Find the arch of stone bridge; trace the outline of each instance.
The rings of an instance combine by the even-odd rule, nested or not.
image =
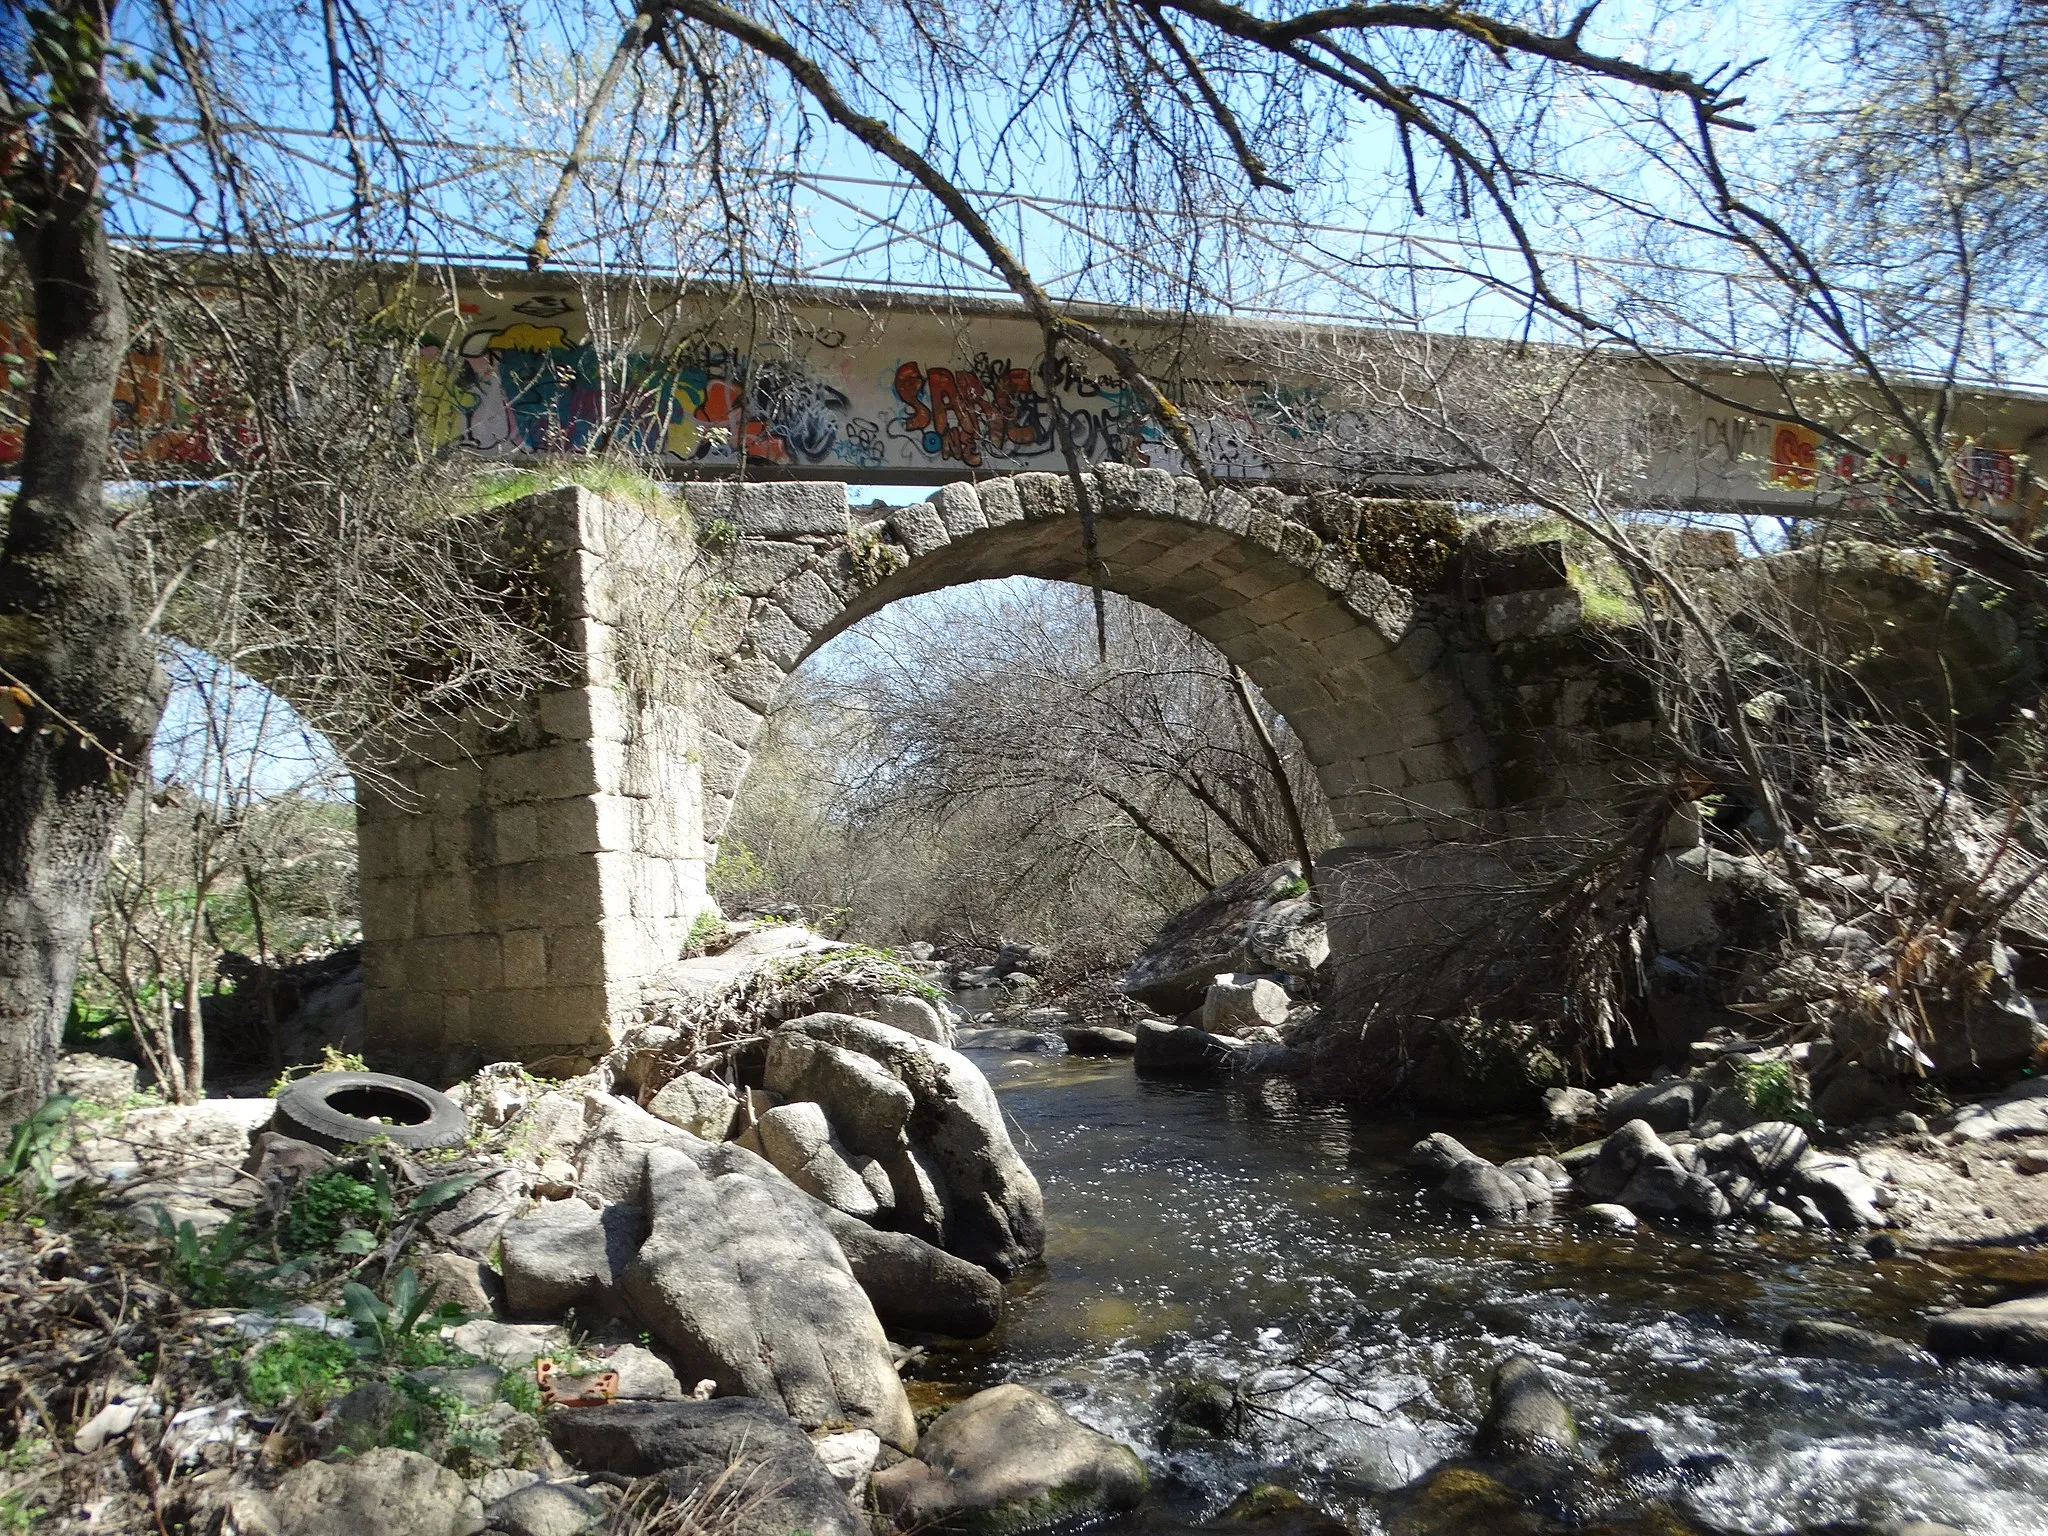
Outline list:
[[[1418,616],[1413,595],[1359,566],[1287,513],[1297,504],[1271,490],[1206,492],[1197,482],[1157,471],[1102,471],[1097,536],[1105,586],[1187,623],[1245,669],[1300,738],[1321,779],[1343,844],[1361,850],[1465,839],[1483,828],[1493,801],[1487,736],[1450,667],[1443,638]],[[1086,583],[1087,565],[1070,483],[1064,475],[1028,474],[947,487],[931,499],[832,537],[835,519],[844,517],[844,490],[829,486],[763,486],[725,494],[739,537],[730,578],[750,603],[736,643],[710,674],[701,720],[706,839],[720,837],[746,770],[753,739],[782,679],[834,636],[900,598],[981,580],[1021,576]]]

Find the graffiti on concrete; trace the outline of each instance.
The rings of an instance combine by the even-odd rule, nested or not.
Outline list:
[[[678,467],[754,465],[847,478],[1003,473],[1062,464],[1068,441],[1081,458],[1185,472],[1184,456],[1121,378],[1070,356],[1049,383],[1034,351],[1004,352],[1032,346],[1023,327],[996,317],[965,322],[905,310],[881,315],[802,304],[776,316],[768,336],[743,345],[700,335],[685,344],[600,343],[576,293],[550,291],[496,295],[466,291],[446,327],[417,335],[393,363],[399,389],[391,426],[432,451],[508,460],[622,447]],[[1172,392],[1209,469],[1220,477],[1258,481],[1279,474],[1375,472],[1402,460],[1384,422],[1344,408],[1311,382],[1261,377],[1176,377]],[[1799,426],[1712,407],[1692,417],[1692,438],[1653,475],[1675,505],[1758,499],[1796,509],[1818,495],[1899,495],[1899,483]],[[180,363],[153,346],[137,346],[121,377],[110,428],[115,456],[136,473],[198,474],[247,461],[260,450],[239,389],[203,364]],[[2014,448],[1986,441],[1957,444],[1953,481],[1963,497],[2001,516],[2041,497]],[[0,322],[0,468],[18,462],[36,348],[30,327]]]

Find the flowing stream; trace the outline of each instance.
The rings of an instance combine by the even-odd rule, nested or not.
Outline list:
[[[1202,1519],[1256,1481],[1287,1483],[1369,1533],[1382,1530],[1379,1494],[1468,1449],[1493,1364],[1516,1351],[1540,1359],[1575,1412],[1587,1446],[1635,1429],[1673,1456],[1720,1452],[1726,1463],[1676,1501],[1686,1516],[1720,1530],[1761,1533],[1933,1519],[1981,1536],[2048,1534],[2048,1393],[2042,1373],[1985,1366],[1901,1371],[1784,1356],[1775,1346],[1789,1321],[1818,1315],[1916,1339],[1930,1310],[1985,1300],[1984,1287],[1920,1259],[1875,1260],[1851,1242],[1734,1230],[1719,1235],[1650,1227],[1616,1236],[1582,1225],[1568,1205],[1551,1221],[1490,1228],[1431,1205],[1402,1159],[1429,1124],[1382,1120],[1304,1097],[1284,1079],[1197,1084],[1136,1077],[1128,1062],[976,1052],[1045,1191],[1049,1235],[1044,1266],[1012,1282],[1005,1323],[995,1336],[928,1359],[912,1399],[932,1404],[1006,1380],[1033,1386],[1146,1455],[1160,1506],[1177,1519]],[[1241,1440],[1173,1453],[1158,1449],[1176,1388],[1199,1377],[1235,1383],[1253,1409]],[[1478,1152],[1501,1157],[1539,1149],[1528,1125],[1456,1130]]]

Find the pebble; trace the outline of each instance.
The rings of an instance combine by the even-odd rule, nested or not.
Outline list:
[[[1613,1203],[1602,1202],[1589,1205],[1585,1210],[1586,1216],[1597,1225],[1613,1231],[1627,1231],[1636,1229],[1639,1225],[1639,1219],[1636,1214],[1625,1206]]]

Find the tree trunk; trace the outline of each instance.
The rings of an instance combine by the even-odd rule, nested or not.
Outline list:
[[[38,351],[20,477],[0,557],[0,685],[12,690],[11,729],[0,729],[0,1126],[22,1119],[48,1094],[77,967],[117,817],[145,763],[166,686],[140,619],[102,488],[113,394],[127,344],[126,317],[99,207],[97,116],[74,98],[94,159],[52,151],[55,166],[40,176],[15,168],[7,182],[14,203],[11,235],[32,289]]]

